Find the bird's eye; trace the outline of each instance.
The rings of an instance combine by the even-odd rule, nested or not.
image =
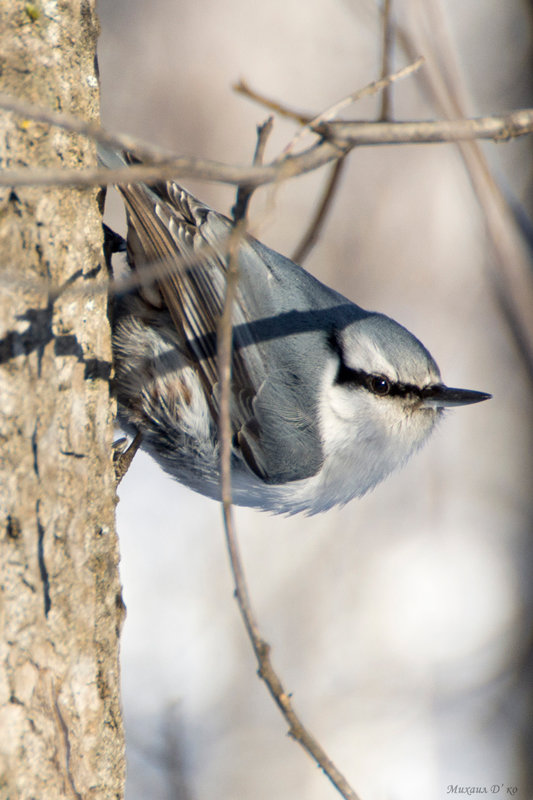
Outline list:
[[[368,388],[375,394],[380,396],[384,396],[390,393],[391,387],[390,381],[385,377],[381,375],[369,375],[368,378]]]

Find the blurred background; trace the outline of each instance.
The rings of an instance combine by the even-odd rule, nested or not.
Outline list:
[[[351,154],[320,241],[304,264],[312,273],[364,307],[389,314],[418,336],[434,355],[448,384],[494,393],[491,402],[450,412],[424,450],[367,497],[319,517],[282,518],[237,508],[236,520],[254,608],[295,708],[363,800],[439,800],[454,787],[474,787],[502,797],[509,787],[519,799],[533,797],[532,698],[532,377],[495,295],[493,275],[500,265],[479,199],[457,147],[443,144],[359,148]],[[256,674],[256,665],[235,604],[218,505],[179,486],[140,453],[120,487],[118,522],[122,553],[121,574],[127,611],[122,650],[123,698],[128,747],[128,799],[334,798],[335,790],[286,733],[286,725]],[[102,122],[109,130],[131,133],[180,153],[247,165],[255,147],[255,127],[268,113],[231,89],[241,77],[257,90],[299,110],[316,113],[380,76],[382,28],[379,7],[370,0],[274,0],[265,3],[165,0],[99,0]],[[438,48],[447,42],[456,58],[466,115],[498,114],[533,104],[531,60],[533,15],[527,1],[395,0],[392,11],[401,31],[395,42],[394,69],[410,61],[405,48],[426,56],[433,86],[419,74],[394,85],[393,108],[395,119],[433,119],[442,116],[431,73]],[[308,225],[327,177],[325,170],[255,194],[250,215],[252,232],[267,244],[290,256]],[[481,148],[507,201],[531,218],[533,197],[531,136]],[[185,186],[226,214],[235,200],[232,187],[188,181]],[[275,157],[297,130],[291,122],[276,120],[266,159]],[[371,98],[350,108],[343,118],[376,119],[381,99]],[[124,233],[120,200],[109,192],[107,223]]]

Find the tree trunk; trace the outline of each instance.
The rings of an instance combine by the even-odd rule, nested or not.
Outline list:
[[[123,794],[124,768],[123,737],[119,695],[118,639],[122,612],[114,518],[114,479],[111,460],[113,410],[109,395],[111,361],[98,190],[29,188],[0,191],[0,799],[119,798]],[[53,109],[69,111],[87,119],[98,119],[99,96],[94,57],[98,30],[94,0],[26,3],[0,0],[1,91]],[[95,163],[94,146],[83,139],[51,127],[4,113],[1,118],[0,156],[2,166],[68,166]]]

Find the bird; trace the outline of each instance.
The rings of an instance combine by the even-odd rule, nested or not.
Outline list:
[[[384,314],[365,310],[315,278],[302,267],[245,233],[238,240],[238,279],[232,311],[231,400],[231,502],[278,514],[317,514],[364,495],[405,462],[424,444],[447,408],[481,402],[492,397],[488,393],[445,386],[435,360],[421,342],[403,326]],[[224,304],[230,244],[235,222],[204,204],[173,180],[152,183],[132,182],[117,186],[125,204],[127,225],[127,264],[136,285],[114,295],[112,335],[114,385],[120,426],[173,478],[195,491],[220,501],[220,388],[217,361],[217,331]],[[133,154],[99,146],[99,163],[110,168],[140,162]]]

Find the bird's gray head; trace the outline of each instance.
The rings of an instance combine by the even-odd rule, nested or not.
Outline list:
[[[376,313],[367,315],[332,333],[329,340],[330,356],[320,396],[320,428],[327,460],[342,469],[343,462],[359,465],[359,473],[354,483],[362,494],[407,460],[426,440],[446,406],[477,402],[489,396],[481,393],[448,388],[442,384],[438,366],[421,342],[404,328],[386,316]]]

